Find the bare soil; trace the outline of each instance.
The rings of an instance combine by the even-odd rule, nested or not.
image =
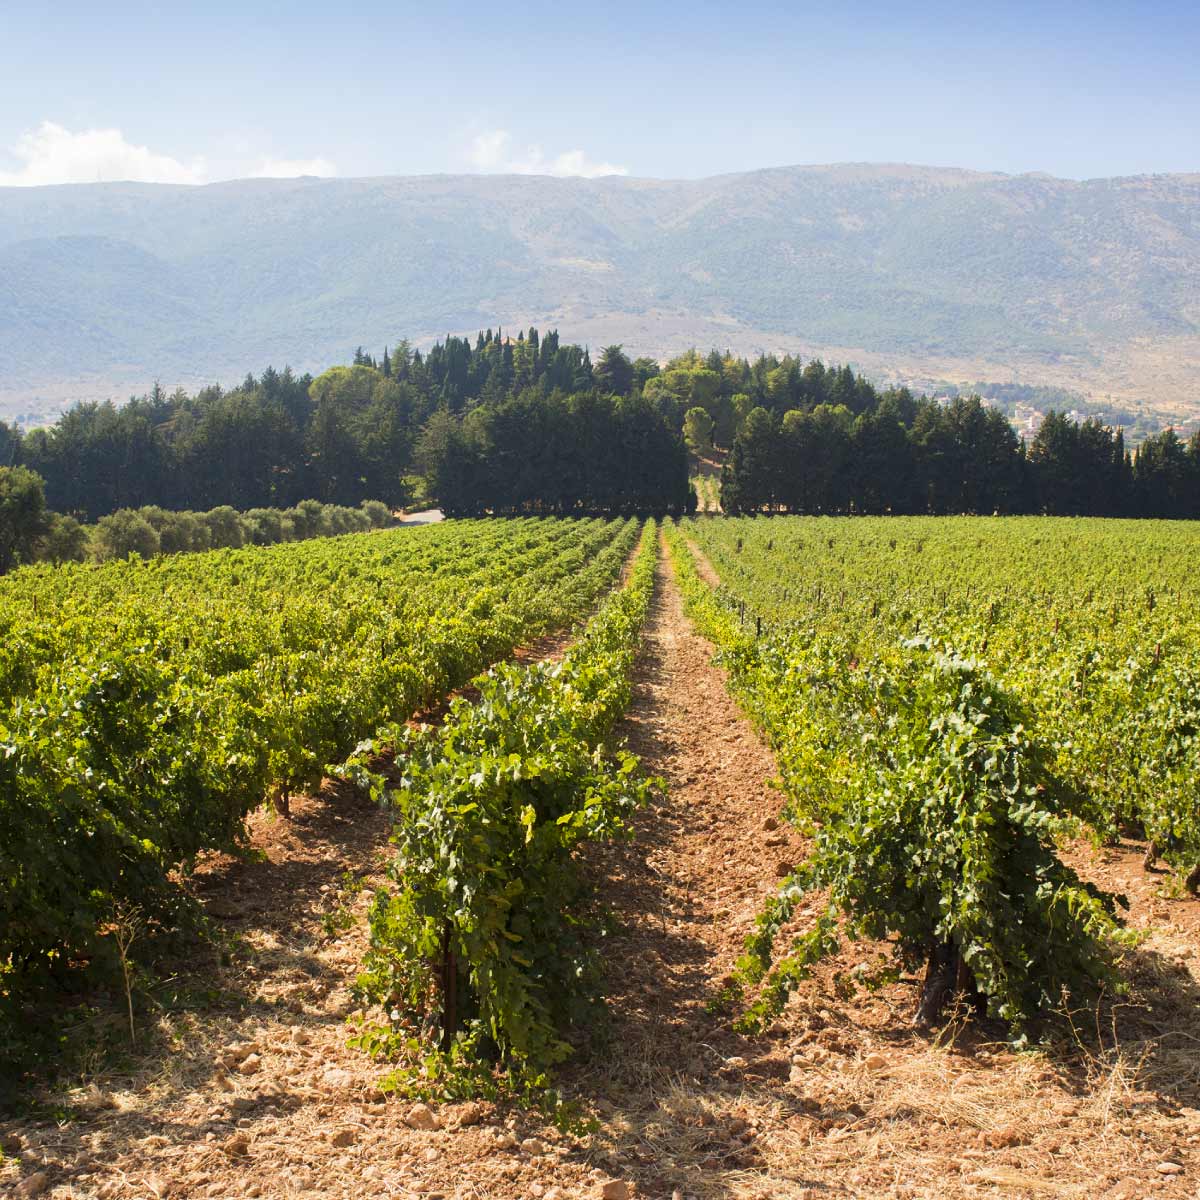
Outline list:
[[[1015,1052],[995,1030],[952,1027],[934,1040],[911,1029],[918,982],[909,978],[874,993],[851,987],[856,967],[876,961],[883,946],[852,945],[802,987],[781,1021],[760,1038],[743,1038],[706,1010],[782,869],[803,855],[803,841],[780,820],[773,758],[730,697],[709,645],[691,627],[664,559],[631,710],[619,734],[670,787],[666,796],[639,815],[631,841],[589,848],[585,863],[619,921],[607,944],[611,1001],[608,1022],[561,1081],[600,1121],[597,1134],[579,1139],[557,1133],[526,1113],[483,1105],[442,1106],[436,1130],[409,1128],[410,1106],[376,1093],[382,1069],[346,1044],[357,1011],[351,987],[366,946],[365,909],[387,859],[387,817],[347,787],[329,785],[318,797],[294,799],[291,822],[260,813],[252,823],[258,861],[213,859],[196,884],[226,937],[188,977],[199,998],[140,1017],[138,1045],[117,1068],[110,1061],[50,1098],[70,1109],[63,1119],[29,1118],[0,1129],[0,1192],[42,1178],[45,1196],[116,1197],[599,1197],[605,1183],[622,1182],[641,1197],[1086,1197],[1091,1200],[1200,1196],[1200,903],[1167,898],[1164,876],[1143,873],[1139,845],[1069,851],[1079,869],[1130,896],[1130,922],[1146,935],[1126,966],[1133,990],[1055,1048]]]

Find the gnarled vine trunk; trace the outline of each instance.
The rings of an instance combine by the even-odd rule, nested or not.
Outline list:
[[[968,1000],[977,1016],[986,1015],[986,998],[979,989],[969,968],[962,958],[957,945],[950,939],[934,946],[930,953],[920,998],[914,1017],[914,1024],[921,1028],[930,1028],[939,1022],[948,1000],[959,994]]]
[[[929,1028],[938,1022],[947,1000],[957,984],[959,964],[958,949],[951,940],[935,945],[930,954],[917,1009],[914,1018],[914,1024],[922,1028]]]

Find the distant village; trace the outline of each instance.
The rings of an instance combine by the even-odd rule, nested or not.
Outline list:
[[[1172,420],[1141,406],[1136,408],[1110,407],[1086,403],[1082,398],[1058,389],[1022,388],[1018,385],[998,385],[1008,392],[1022,390],[1047,393],[1030,399],[1020,399],[991,391],[987,384],[960,388],[954,387],[935,389],[933,399],[944,406],[960,395],[979,394],[983,403],[1004,412],[1019,437],[1028,444],[1033,441],[1047,413],[1051,410],[1065,414],[1072,421],[1081,423],[1089,419],[1099,420],[1103,425],[1123,429],[1127,447],[1134,448],[1147,438],[1170,425],[1184,441],[1200,428],[1200,415]]]

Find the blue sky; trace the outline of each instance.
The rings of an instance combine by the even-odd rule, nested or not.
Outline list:
[[[1073,177],[1200,170],[1200,4],[1195,0],[1043,4],[801,3],[688,3],[524,4],[288,3],[33,3],[5,0],[0,7],[0,185],[129,177],[195,182],[257,174],[397,174],[496,170],[690,177],[793,163],[900,161]]]

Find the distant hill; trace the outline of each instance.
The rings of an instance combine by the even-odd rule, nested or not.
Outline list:
[[[233,380],[268,363],[315,370],[349,357],[360,342],[375,351],[405,335],[419,341],[490,326],[557,326],[566,338],[662,356],[694,344],[748,352],[789,349],[851,363],[883,380],[967,382],[982,379],[1066,387],[1089,397],[1151,403],[1166,415],[1200,412],[1200,174],[1075,181],[906,166],[845,165],[775,169],[692,181],[486,176],[238,181],[201,187],[104,184],[0,190],[0,409],[18,413],[36,400],[122,395],[161,379],[165,387]]]

